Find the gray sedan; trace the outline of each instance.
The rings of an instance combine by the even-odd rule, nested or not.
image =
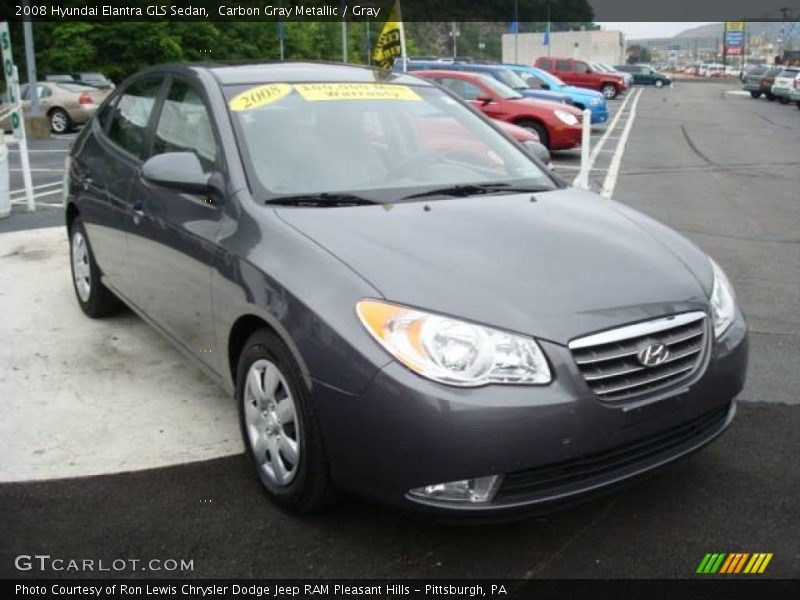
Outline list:
[[[746,324],[726,275],[714,261],[676,232],[623,205],[570,187],[479,113],[442,88],[412,76],[343,65],[279,64],[168,66],[146,69],[119,86],[76,140],[68,158],[66,216],[76,300],[88,317],[102,317],[127,304],[237,399],[245,448],[254,473],[275,502],[297,511],[317,510],[343,491],[408,509],[474,518],[549,507],[600,491],[693,453],[726,430],[733,419],[747,364]]]

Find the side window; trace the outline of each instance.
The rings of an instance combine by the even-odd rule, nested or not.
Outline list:
[[[464,81],[463,84],[463,97],[467,100],[473,101],[478,99],[478,97],[482,96],[486,96],[486,93],[484,92],[478,87],[468,82]]]
[[[37,85],[36,90],[37,98],[41,99],[42,98],[46,98],[51,96],[52,94],[51,90],[47,86],[41,85]]]
[[[29,101],[31,98],[31,86],[27,84],[20,89],[20,94],[21,100],[25,101]]]
[[[96,117],[100,127],[103,131],[107,131],[108,124],[112,116],[113,116],[114,106],[119,96],[114,96],[105,104]]]
[[[180,80],[173,80],[170,90],[161,110],[154,141],[153,154],[190,151],[196,154],[206,170],[211,170],[216,163],[217,157],[217,146],[212,128],[209,114],[201,96],[191,85]]]
[[[587,64],[582,62],[578,62],[574,63],[574,69],[573,67],[574,72],[581,73],[588,73],[590,70]]]
[[[534,76],[529,76],[524,80],[530,88],[537,89],[546,89],[544,82],[540,80]]]
[[[555,62],[556,68],[555,70],[560,72],[561,71],[569,71],[571,70],[571,66],[569,61],[563,60],[558,60],[556,61]]]
[[[443,78],[439,81],[444,87],[464,100],[466,97],[463,80],[452,78]]]
[[[540,68],[544,69],[545,70],[550,70],[552,66],[550,60],[548,59],[542,59],[539,64]]]
[[[145,134],[152,110],[164,79],[158,77],[136,81],[125,89],[115,107],[113,113],[113,119],[107,136],[116,144],[125,150],[136,156],[140,156],[144,148]]]

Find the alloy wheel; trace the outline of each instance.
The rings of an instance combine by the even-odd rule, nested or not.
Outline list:
[[[72,248],[72,262],[74,283],[79,297],[83,303],[88,302],[91,294],[91,269],[88,250],[85,238],[80,231],[76,231],[73,236],[71,248]]]
[[[57,110],[52,113],[50,118],[51,128],[55,133],[63,133],[66,131],[68,124],[68,118],[66,114],[59,110]]]
[[[300,432],[294,399],[285,376],[275,364],[265,359],[260,359],[253,362],[248,371],[243,397],[244,405],[245,426],[250,444],[257,466],[271,483],[277,486],[286,487],[293,481],[297,473],[300,456]]]

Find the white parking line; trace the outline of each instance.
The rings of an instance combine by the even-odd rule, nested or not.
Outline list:
[[[59,189],[55,189],[57,190],[48,191],[37,194],[34,194],[34,200],[39,198],[56,194],[61,194],[63,190]],[[27,204],[26,200],[18,199],[12,199],[12,204]]]
[[[45,188],[48,188],[57,186],[60,188],[63,184],[61,180],[53,182],[47,183],[31,187],[33,191],[34,190]],[[25,188],[20,188],[15,190],[11,190],[10,194],[13,196],[23,194],[26,192]]]
[[[33,172],[54,172],[63,173],[65,169],[61,168],[31,168],[30,171]],[[9,171],[16,172],[20,172],[24,169],[18,168],[9,168]]]
[[[614,192],[622,159],[630,132],[636,115],[636,109],[643,90],[639,90],[637,95],[631,106],[631,109],[620,139],[617,145],[615,154],[612,158],[609,168],[600,193],[603,197],[610,198]]]

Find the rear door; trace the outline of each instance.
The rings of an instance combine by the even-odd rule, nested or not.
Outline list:
[[[599,89],[599,84],[597,76],[593,72],[590,66],[586,63],[582,61],[572,61],[572,75],[574,84],[583,87],[593,89]]]
[[[104,106],[97,118],[90,122],[91,134],[76,156],[76,168],[80,182],[81,198],[80,210],[97,263],[108,282],[129,299],[135,290],[135,283],[131,280],[128,268],[126,241],[125,235],[130,223],[130,209],[128,195],[131,182],[140,167],[149,119],[164,82],[163,76],[149,76],[132,82]]]
[[[128,237],[129,257],[132,277],[136,282],[135,302],[155,321],[190,352],[217,372],[220,355],[215,341],[211,297],[212,265],[217,264],[219,249],[216,242],[223,214],[221,197],[184,193],[149,184],[137,172],[131,186],[132,220]],[[173,75],[164,99],[156,109],[149,156],[174,152],[192,152],[198,157],[206,173],[219,175],[224,172],[224,159],[202,86],[191,80]]]

